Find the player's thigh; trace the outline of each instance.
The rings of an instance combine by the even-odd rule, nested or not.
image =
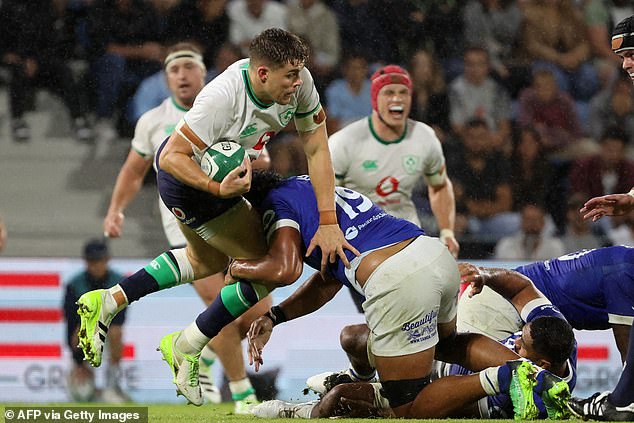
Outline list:
[[[241,259],[250,259],[262,257],[267,250],[261,223],[260,216],[244,198],[221,215],[194,229],[205,242],[223,252],[230,257]]]
[[[502,340],[520,330],[523,324],[519,314],[512,304],[502,296],[487,286],[484,286],[482,292],[470,298],[465,290],[458,303],[457,327],[459,332],[468,332],[484,334],[497,340]]]
[[[227,267],[229,259],[226,254],[203,240],[199,235],[186,225],[180,224],[181,230],[187,241],[187,246],[186,246],[188,258],[193,267],[196,278],[201,278],[209,276],[213,274],[223,272]]]

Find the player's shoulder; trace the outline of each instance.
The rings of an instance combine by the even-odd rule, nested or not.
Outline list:
[[[339,143],[344,141],[344,139],[346,143],[353,143],[356,141],[361,141],[360,134],[370,131],[369,126],[369,117],[364,117],[345,126],[329,136],[329,140],[335,143]]]
[[[170,96],[162,101],[159,105],[149,110],[142,114],[137,123],[144,123],[151,122],[155,121],[164,117],[169,110],[172,100]]]
[[[417,137],[421,137],[430,142],[440,142],[436,134],[434,129],[430,126],[422,122],[412,119],[408,119],[408,126],[409,130],[412,135]]]
[[[236,100],[240,98],[239,94],[245,90],[245,72],[248,67],[249,59],[241,59],[231,65],[225,70],[205,85],[201,92],[196,98],[195,105],[201,105],[209,107],[218,107],[223,108],[231,106]]]

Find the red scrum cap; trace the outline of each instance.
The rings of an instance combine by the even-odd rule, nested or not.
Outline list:
[[[408,72],[400,66],[394,65],[387,65],[377,70],[371,77],[371,101],[373,110],[377,110],[377,97],[380,90],[385,86],[391,84],[401,84],[407,86],[411,94],[412,90],[412,83]]]

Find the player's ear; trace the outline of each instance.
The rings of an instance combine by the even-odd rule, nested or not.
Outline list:
[[[269,71],[270,71],[268,67],[262,65],[257,68],[257,75],[261,83],[265,83],[267,80],[269,75]]]

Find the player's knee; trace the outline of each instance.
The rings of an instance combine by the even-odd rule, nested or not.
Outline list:
[[[355,356],[359,354],[366,354],[367,346],[368,327],[364,324],[354,325],[345,326],[340,333],[340,344],[343,350],[349,355]]]
[[[430,375],[422,378],[387,381],[382,381],[381,393],[389,402],[391,408],[393,409],[411,402],[414,401],[417,396],[431,381]]]

